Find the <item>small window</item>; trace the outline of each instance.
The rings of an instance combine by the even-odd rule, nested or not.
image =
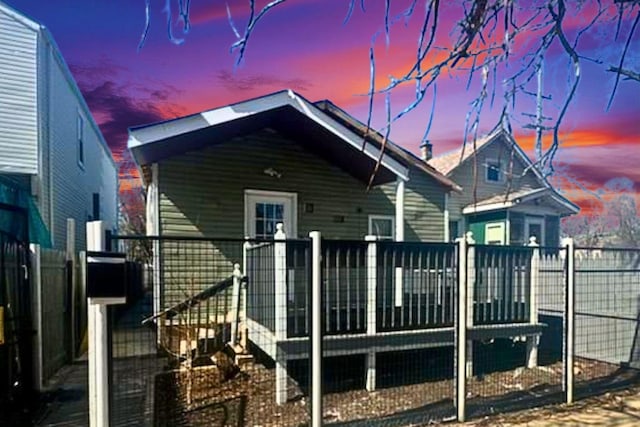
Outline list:
[[[369,235],[374,235],[381,239],[388,239],[393,240],[394,236],[395,228],[395,217],[391,216],[377,215],[369,215]]]
[[[496,161],[487,161],[486,178],[487,182],[502,182],[502,175],[501,166],[500,162]]]
[[[78,162],[80,166],[84,166],[84,120],[82,116],[78,114],[77,121],[77,156]]]

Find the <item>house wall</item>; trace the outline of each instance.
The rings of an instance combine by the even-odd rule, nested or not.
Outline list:
[[[486,182],[486,168],[487,160],[501,160],[503,167],[503,171],[508,171],[511,157],[511,149],[501,138],[480,149],[476,159],[472,157],[454,171],[449,177],[463,188],[462,194],[452,193],[449,201],[450,219],[455,220],[462,218],[462,208],[474,202],[474,200],[479,201],[498,194],[504,194],[507,189],[511,191],[527,188],[537,188],[541,186],[533,172],[529,171],[523,176],[525,165],[514,152],[513,161],[513,179],[510,186],[509,181],[497,182]],[[474,162],[477,166],[477,174],[474,178]]]
[[[0,173],[38,174],[37,77],[37,40],[38,34],[36,30],[15,18],[14,14],[0,5]]]
[[[105,143],[78,89],[56,47],[43,37],[41,41],[42,56],[41,73],[46,76],[47,87],[41,99],[47,104],[42,107],[47,125],[43,141],[42,163],[50,174],[41,176],[42,191],[38,198],[41,210],[47,213],[43,217],[51,233],[54,247],[63,248],[66,240],[66,218],[74,218],[76,222],[76,247],[80,249],[86,247],[85,221],[92,215],[93,193],[100,193],[100,218],[106,222],[108,230],[117,228],[117,168]],[[79,163],[78,153],[77,118],[80,114],[83,118],[84,164]]]
[[[159,181],[161,234],[190,234],[221,237],[241,237],[244,233],[244,189],[296,192],[298,199],[298,237],[306,237],[310,231],[319,230],[327,238],[362,239],[368,232],[368,216],[373,214],[394,215],[395,182],[366,191],[366,185],[340,169],[304,150],[301,145],[273,133],[264,131],[249,137],[238,138],[222,145],[184,154],[159,163]],[[428,176],[413,170],[405,192],[405,240],[444,240],[444,189]],[[262,171],[271,167],[282,174],[281,178],[267,176]],[[305,212],[305,204],[313,204],[313,212]]]

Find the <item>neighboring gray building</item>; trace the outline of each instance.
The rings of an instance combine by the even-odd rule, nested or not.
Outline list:
[[[117,225],[117,202],[118,180],[116,164],[54,40],[46,28],[0,1],[0,187],[0,230],[18,235],[29,232],[32,241],[43,239],[34,235],[39,224],[47,229],[54,247],[65,247],[67,218],[75,218],[77,247],[85,247],[85,220],[98,216],[114,229]]]

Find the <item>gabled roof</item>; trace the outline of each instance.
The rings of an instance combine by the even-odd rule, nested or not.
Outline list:
[[[363,142],[363,135],[351,124],[357,121],[344,113],[350,120],[338,117],[336,113],[323,109],[290,90],[286,90],[176,119],[130,128],[128,146],[138,165],[144,166],[172,156],[224,142],[234,137],[247,134],[267,127],[300,141],[307,149],[337,165],[362,180],[367,180],[379,157],[382,166],[374,181],[374,186],[397,178],[408,180],[408,168],[415,160],[408,157],[406,153],[393,144],[389,144],[385,150],[381,150],[381,141],[371,136]],[[452,189],[456,189],[456,184],[430,167],[425,165],[430,174]]]
[[[579,213],[579,207],[557,192],[545,178],[514,139],[512,135],[500,128],[496,128],[488,134],[475,141],[475,151],[472,144],[468,143],[459,148],[428,160],[428,163],[446,176],[451,176],[453,172],[464,165],[478,153],[492,144],[501,141],[509,145],[513,150],[515,154],[522,162],[526,170],[530,170],[536,177],[541,187],[533,189],[524,189],[511,192],[506,192],[475,203],[464,208],[467,212],[474,211],[489,210],[508,207],[525,200],[522,198],[539,197],[547,194],[571,213]]]
[[[409,151],[396,144],[389,140],[387,140],[385,149],[394,155],[427,174],[443,185],[457,191],[462,191],[462,188],[426,162]],[[347,126],[363,138],[366,134],[380,145],[384,143],[384,137],[378,132],[372,129],[367,132],[367,128],[365,124],[361,122],[328,100],[323,100],[315,103],[316,106]]]

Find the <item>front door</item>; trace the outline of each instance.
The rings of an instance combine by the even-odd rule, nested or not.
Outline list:
[[[525,220],[525,243],[529,244],[529,238],[533,236],[536,237],[536,241],[539,245],[544,246],[544,221],[542,218],[528,217]]]
[[[261,239],[269,239],[273,238],[276,231],[276,223],[284,223],[284,230],[288,238],[297,238],[297,197],[296,193],[291,193],[255,190],[245,190],[245,234],[250,237]]]

